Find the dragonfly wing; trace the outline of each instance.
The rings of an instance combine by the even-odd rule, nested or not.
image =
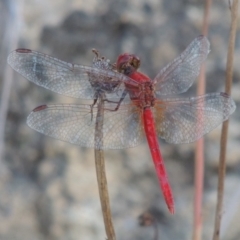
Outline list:
[[[209,132],[215,128],[228,118],[235,111],[236,107],[235,103],[231,97],[225,93],[213,93],[196,97],[180,99],[166,99],[162,102],[160,101],[156,102],[154,111],[156,122],[156,126],[159,137],[164,138],[167,142],[176,144],[183,143],[187,143],[195,141],[200,138],[205,134]]]
[[[207,57],[207,56],[210,51],[210,44],[207,38],[201,35],[200,35],[190,43],[183,53],[175,59],[160,71],[153,81],[155,85],[156,94],[160,96],[161,95],[172,95],[181,93],[185,92],[189,89],[193,82],[200,73],[200,67]]]
[[[133,82],[130,78],[114,71],[101,69],[96,67],[90,67],[78,65],[62,61],[56,58],[34,51],[27,49],[17,49],[8,55],[8,62],[10,66],[28,80],[38,85],[57,93],[76,98],[91,99],[95,98],[95,91],[101,91],[108,92],[108,98],[115,98],[119,99],[125,88],[124,87],[123,81],[129,82]]]
[[[97,147],[95,141],[95,131],[97,108],[93,108],[92,115],[91,113],[89,105],[44,105],[39,107],[38,107],[31,112],[27,119],[27,124],[35,130],[44,134],[60,140],[85,147],[90,147],[92,148]],[[102,129],[103,135],[103,149],[120,149],[137,146],[142,139],[143,132],[140,114],[139,110],[131,104],[131,108],[125,107],[123,103],[117,111],[110,111],[105,109]],[[111,104],[106,104],[107,109]]]

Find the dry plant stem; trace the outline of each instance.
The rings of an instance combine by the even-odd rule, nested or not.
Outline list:
[[[227,140],[228,126],[228,122],[230,121],[226,121],[223,123],[221,136],[220,157],[219,167],[218,180],[218,187],[217,202],[215,218],[215,225],[213,237],[213,240],[219,240],[220,238],[220,231],[221,221],[223,210],[224,183],[225,174],[226,158]],[[233,3],[231,7],[231,25],[229,42],[228,49],[227,63],[226,72],[226,82],[225,89],[226,93],[230,94],[231,92],[232,79],[233,65],[234,52],[236,32],[237,27],[238,9],[238,0],[233,0]]]
[[[95,129],[95,161],[98,186],[102,210],[104,222],[106,234],[108,240],[114,240],[116,239],[113,225],[112,220],[110,206],[108,190],[107,185],[107,181],[105,167],[104,152],[102,148],[103,144],[103,135],[102,131],[103,125],[104,107],[104,103],[105,102],[100,99],[99,98],[98,106],[97,119]]]
[[[203,190],[204,168],[204,142],[203,138],[198,141],[197,142],[196,146],[195,161],[195,186],[194,207],[194,221],[193,236],[193,240],[199,240],[201,239],[202,231],[202,200]],[[208,32],[209,20],[209,14],[212,2],[212,0],[206,0],[205,3],[205,8],[203,22],[202,34],[206,36]],[[197,95],[203,95],[205,92],[205,66],[203,65],[201,69],[198,84],[197,91]],[[199,116],[200,120],[201,116]]]

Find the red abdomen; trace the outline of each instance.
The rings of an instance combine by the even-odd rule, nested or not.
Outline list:
[[[146,136],[150,150],[155,167],[157,176],[161,187],[164,198],[169,210],[173,215],[174,212],[174,203],[172,191],[169,183],[167,174],[163,159],[161,153],[157,137],[153,115],[150,107],[143,109],[143,119]]]

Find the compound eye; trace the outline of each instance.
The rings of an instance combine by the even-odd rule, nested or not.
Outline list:
[[[140,64],[140,60],[137,56],[133,56],[131,65],[137,70],[139,68]]]
[[[122,64],[118,67],[118,71],[123,74],[124,74],[126,66],[124,65],[126,64]]]

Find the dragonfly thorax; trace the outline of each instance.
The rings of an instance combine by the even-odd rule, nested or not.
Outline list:
[[[142,108],[153,107],[155,103],[155,99],[154,90],[152,83],[150,81],[146,81],[139,84],[139,87],[134,89],[133,88],[129,89],[127,85],[126,87],[130,95],[131,100],[139,107]]]

